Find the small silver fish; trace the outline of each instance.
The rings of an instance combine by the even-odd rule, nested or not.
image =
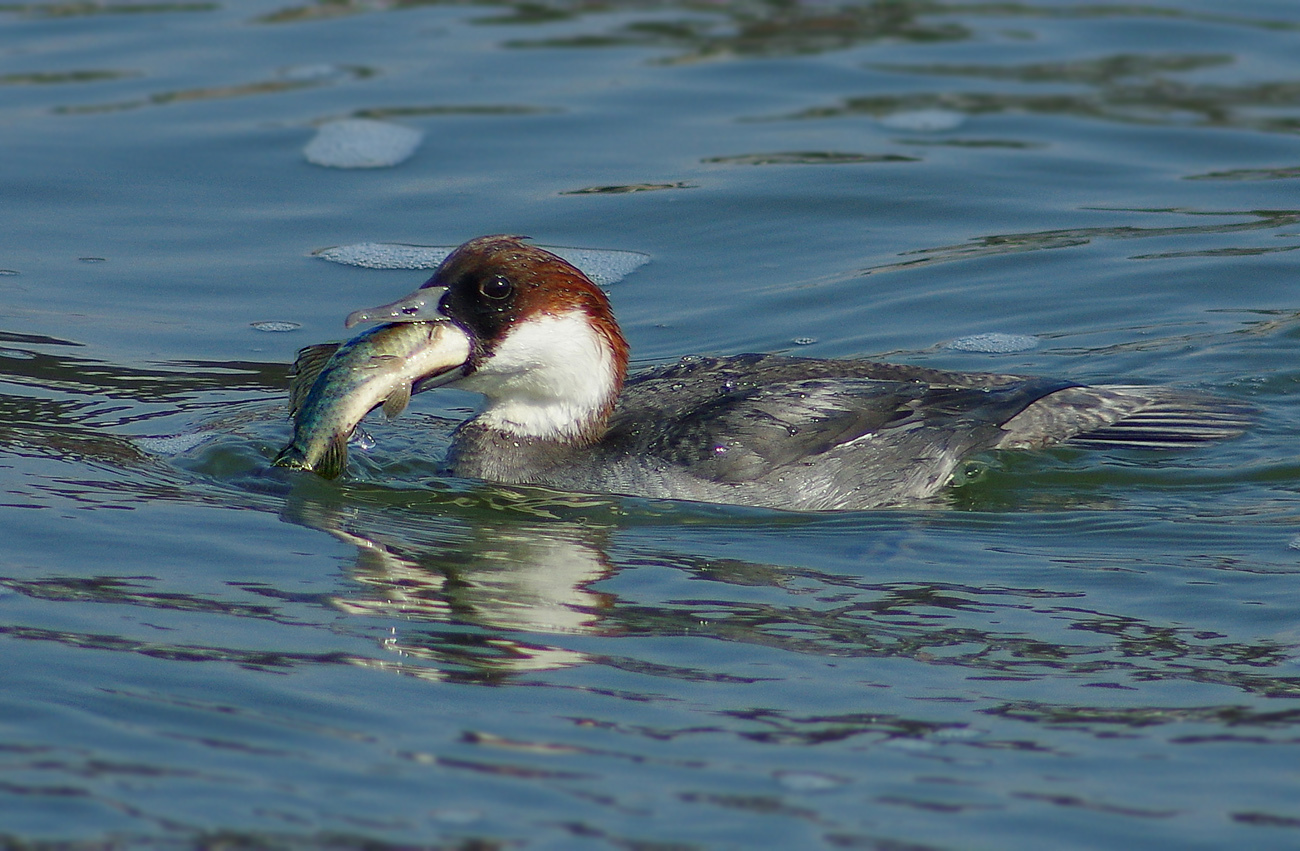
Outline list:
[[[332,343],[309,346],[300,351],[292,369],[289,408],[294,424],[293,438],[273,460],[276,466],[313,471],[325,478],[337,478],[347,465],[347,442],[362,419],[380,404],[390,420],[406,409],[414,388],[437,385],[437,378],[464,364],[469,355],[468,341],[463,332],[446,322],[389,323],[370,328],[343,344]]]

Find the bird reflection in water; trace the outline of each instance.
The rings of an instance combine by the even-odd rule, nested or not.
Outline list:
[[[356,594],[334,596],[332,603],[349,615],[401,621],[382,644],[399,657],[401,661],[375,660],[374,664],[429,679],[493,679],[504,675],[584,664],[591,660],[579,651],[511,636],[508,632],[560,635],[598,634],[609,630],[602,625],[602,612],[612,608],[613,598],[588,587],[612,572],[601,547],[604,529],[577,523],[520,524],[516,518],[465,524],[459,537],[447,536],[449,524],[440,522],[438,539],[420,530],[420,515],[381,510],[369,512],[355,502],[334,504],[292,497],[282,516],[285,520],[325,532],[357,549],[349,575],[359,586]]]

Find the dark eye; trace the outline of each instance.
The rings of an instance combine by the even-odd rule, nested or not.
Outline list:
[[[513,288],[509,280],[501,276],[494,276],[484,280],[480,285],[479,289],[481,294],[488,299],[497,300],[504,299],[511,295]]]

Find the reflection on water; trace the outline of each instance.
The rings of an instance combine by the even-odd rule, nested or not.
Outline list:
[[[73,2],[55,2],[5,3],[3,11],[36,18],[62,18],[107,15],[138,15],[143,16],[162,13],[191,12],[210,12],[220,8],[219,4],[210,2],[158,2],[108,3],[73,0]]]
[[[1176,126],[1194,124],[1281,133],[1293,133],[1300,125],[1300,118],[1261,114],[1260,110],[1300,107],[1300,84],[1282,81],[1236,85],[1180,83],[1161,77],[1146,81],[1133,81],[1125,74],[1121,82],[1109,83],[1107,77],[1081,78],[1077,82],[1097,86],[1093,91],[1032,94],[1013,92],[962,92],[950,91],[873,95],[847,98],[837,105],[812,107],[784,117],[797,120],[824,119],[863,115],[880,118],[901,111],[944,109],[973,115],[1014,112],[1069,116],[1113,122]],[[1071,81],[1073,69],[1061,67],[1054,77],[1036,65],[1007,76],[1027,82]],[[998,78],[993,69],[921,68],[911,67],[894,71],[930,75],[955,74]],[[1117,56],[1102,66],[1123,66]],[[1218,61],[1218,57],[1206,57],[1206,62]]]
[[[1231,55],[1181,55],[1117,54],[1094,59],[1001,66],[975,65],[905,65],[875,64],[870,66],[882,70],[916,74],[1014,80],[1021,82],[1070,82],[1091,85],[1108,85],[1124,79],[1174,72],[1189,71],[1233,63],[1234,59]]]
[[[1286,180],[1300,178],[1300,166],[1263,169],[1235,169],[1188,176],[1188,180],[1214,180],[1237,181],[1272,180]]]
[[[126,111],[148,106],[161,106],[198,101],[230,99],[295,91],[351,80],[359,80],[375,75],[375,69],[359,66],[312,66],[304,68],[285,68],[273,79],[219,86],[157,92],[145,98],[118,102],[60,106],[53,110],[57,114],[80,115]]]
[[[574,36],[510,42],[515,48],[562,47],[661,46],[683,51],[676,62],[732,55],[782,55],[844,49],[863,42],[889,38],[923,42],[966,38],[971,32],[961,24],[932,20],[937,9],[931,3],[893,0],[849,4],[835,8],[814,4],[792,4],[773,0],[756,3],[743,2],[712,4],[690,16],[667,21],[657,10],[645,20],[629,23],[607,34]],[[575,3],[563,1],[543,4],[528,2],[492,4],[506,6],[511,11],[481,18],[482,24],[524,24],[547,23],[623,9],[642,11],[644,4],[620,2]],[[286,23],[375,11],[375,5],[364,0],[320,0],[312,4],[287,8],[260,18],[265,23]],[[437,4],[439,0],[397,0],[382,7],[388,9]]]
[[[1300,210],[1280,210],[1201,211],[1177,209],[1163,210],[1116,210],[1111,212],[1210,218],[1211,222],[1205,224],[1153,227],[1126,225],[1050,230],[1046,231],[982,236],[966,244],[918,249],[905,254],[916,258],[863,269],[863,274],[895,270],[926,264],[1022,252],[1067,248],[1086,245],[1095,240],[1179,237],[1195,237],[1218,234],[1280,230],[1300,223]],[[1228,252],[1243,254],[1261,254],[1295,250],[1300,244],[1204,249],[1136,255],[1131,259],[1149,259],[1198,256],[1214,256]],[[1295,233],[1278,232],[1275,236],[1294,239]],[[1225,218],[1248,220],[1224,222]]]
[[[684,182],[657,184],[650,183],[610,185],[584,187],[579,189],[566,191],[560,194],[571,195],[587,195],[591,194],[604,195],[613,195],[675,189],[683,189],[698,188],[696,185]]]
[[[747,154],[706,158],[702,161],[707,163],[753,165],[794,164],[819,165],[830,164],[909,162],[918,162],[917,158],[894,154],[869,154],[823,151],[800,151],[798,152],[778,152],[762,154]]]
[[[924,0],[869,0],[832,6],[819,3],[792,4],[781,0],[726,0],[691,9],[692,15],[667,20],[657,5],[641,20],[620,24],[606,33],[510,41],[507,46],[526,48],[592,48],[630,46],[667,48],[677,52],[670,62],[682,63],[725,57],[798,55],[842,50],[866,43],[888,40],[923,44],[967,40],[976,35],[970,21],[1015,16],[1088,20],[1162,17],[1167,19],[1275,31],[1300,29],[1294,21],[1222,14],[1205,14],[1189,9],[1132,4],[1082,4],[1043,8],[1028,4],[938,4]],[[965,66],[923,66],[926,73],[945,73],[931,68],[949,69],[956,74],[1031,80],[1073,80],[1101,82],[1138,75],[1195,69],[1228,61],[1222,56],[1144,56],[1126,55],[1050,65],[1032,65],[1019,74],[976,66],[969,75]],[[645,4],[638,2],[553,0],[547,3],[507,2],[484,4],[510,8],[509,12],[480,18],[485,24],[544,24],[615,11],[644,12]],[[278,24],[439,4],[444,0],[397,0],[379,5],[363,0],[319,0],[311,4],[289,7],[262,17],[261,22]]]
[[[438,527],[439,536],[421,535],[421,525],[390,511],[363,512],[342,502],[332,505],[293,498],[281,516],[286,520],[323,531],[357,548],[357,556],[349,575],[362,589],[357,595],[336,597],[332,602],[344,612],[399,620],[406,623],[383,646],[401,656],[432,661],[438,667],[426,673],[441,677],[446,669],[469,668],[458,677],[471,679],[578,664],[587,660],[582,653],[494,635],[502,631],[548,634],[576,634],[600,632],[600,611],[611,603],[608,597],[587,588],[611,570],[599,547],[600,529],[566,524],[534,526],[505,521],[476,523],[467,532]],[[422,631],[421,623],[445,623],[486,628],[474,641],[462,630],[454,633]],[[403,671],[418,672],[418,666],[405,665]]]
[[[137,72],[110,70],[78,70],[80,71],[13,73],[0,75],[0,85],[54,85],[68,83],[81,83],[121,79],[137,75]]]
[[[629,23],[607,34],[514,41],[509,45],[520,48],[601,47],[625,46],[664,47],[682,51],[668,63],[682,63],[733,56],[776,56],[842,50],[862,43],[890,39],[915,42],[953,41],[970,37],[970,30],[963,24],[933,20],[928,4],[905,2],[875,2],[829,7],[818,4],[791,4],[770,0],[761,4],[741,3],[721,5],[720,18],[692,17],[669,21],[661,19]],[[504,16],[497,20],[507,24],[519,19]]]

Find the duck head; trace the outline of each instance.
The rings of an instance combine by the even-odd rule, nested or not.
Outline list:
[[[465,337],[448,345],[450,371],[420,385],[420,390],[449,385],[483,394],[487,404],[474,422],[519,437],[587,444],[599,438],[621,390],[627,367],[628,347],[614,317],[607,296],[585,274],[562,258],[508,234],[479,237],[458,247],[420,288],[395,302],[351,313],[345,322],[349,327],[362,322],[446,322]]]

